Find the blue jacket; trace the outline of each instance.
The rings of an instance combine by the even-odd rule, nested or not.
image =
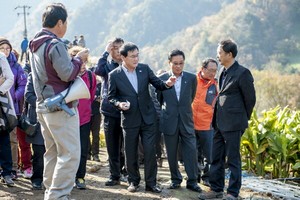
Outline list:
[[[21,48],[22,52],[25,52],[27,50],[28,46],[28,39],[26,38],[25,37],[21,44]]]
[[[22,111],[22,107],[24,98],[24,93],[27,80],[27,77],[23,69],[19,63],[18,63],[16,58],[14,54],[12,53],[11,52],[7,58],[10,65],[12,71],[14,75],[14,83],[10,90],[11,95],[14,103],[14,107],[17,115],[20,115]]]

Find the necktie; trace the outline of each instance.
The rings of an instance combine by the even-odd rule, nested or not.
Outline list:
[[[224,69],[221,76],[221,87],[219,88],[223,88],[227,75],[227,71]]]

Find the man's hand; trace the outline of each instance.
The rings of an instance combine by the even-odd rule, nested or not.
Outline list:
[[[173,76],[169,77],[170,78],[166,81],[166,85],[170,87],[172,87],[175,83],[177,79],[175,76]]]
[[[106,53],[107,51],[110,55],[111,54],[113,47],[113,42],[111,41],[110,40],[105,49]]]
[[[130,102],[128,101],[124,102],[120,102],[118,107],[122,110],[124,111],[129,110],[130,106]]]
[[[89,49],[84,49],[82,50],[75,55],[80,58],[82,62],[86,62],[88,58],[89,54]]]

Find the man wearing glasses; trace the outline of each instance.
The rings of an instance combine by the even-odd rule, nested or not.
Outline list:
[[[148,90],[149,83],[159,90],[165,90],[173,86],[176,79],[172,76],[165,82],[156,77],[148,65],[139,63],[139,48],[134,44],[129,42],[124,44],[120,49],[120,52],[122,60],[122,65],[118,67],[109,73],[108,86],[108,99],[113,105],[121,111],[121,124],[123,131],[125,146],[125,151],[126,163],[128,174],[128,181],[129,183],[128,192],[136,192],[139,187],[140,180],[141,180],[138,163],[138,148],[139,136],[141,138],[144,149],[144,154],[145,164],[144,168],[145,174],[145,187],[146,191],[150,191],[156,193],[160,193],[161,191],[160,187],[156,185],[157,166],[156,159],[156,151],[155,147],[157,135],[155,133],[156,111]]]
[[[167,80],[169,77],[176,76],[176,82],[173,88],[161,92],[157,91],[157,97],[162,107],[160,122],[160,129],[164,135],[167,152],[167,156],[171,175],[171,183],[169,189],[175,189],[179,188],[183,179],[178,167],[177,153],[179,140],[182,147],[182,156],[186,172],[188,177],[186,185],[187,189],[197,192],[202,192],[201,188],[197,185],[197,158],[196,139],[195,135],[192,111],[191,105],[195,97],[197,85],[197,80],[195,75],[185,71],[183,71],[184,66],[185,56],[181,50],[175,49],[170,52],[168,57],[170,69],[170,71],[159,76],[163,80]]]
[[[195,98],[192,105],[195,131],[196,136],[197,140],[198,156],[198,169],[199,167],[198,183],[202,179],[204,185],[209,186],[209,168],[211,163],[212,157],[213,131],[211,123],[212,122],[214,102],[217,95],[217,87],[215,77],[217,70],[218,65],[216,60],[211,58],[206,58],[202,63],[201,69],[197,74],[197,90]]]

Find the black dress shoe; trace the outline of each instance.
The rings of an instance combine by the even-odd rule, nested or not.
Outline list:
[[[202,189],[196,184],[192,185],[187,185],[186,188],[193,191],[198,192],[200,192],[198,193],[202,192]]]
[[[94,161],[99,162],[100,162],[99,156],[98,155],[94,155],[93,158]]]
[[[210,187],[211,186],[208,180],[204,180],[203,179],[202,184],[208,187]]]
[[[154,193],[158,193],[162,192],[162,190],[159,186],[155,185],[156,186],[153,186],[149,187],[151,186],[146,186],[145,190],[148,191],[150,191]]]
[[[177,189],[181,187],[181,185],[176,183],[171,183],[169,187],[169,189]]]
[[[130,183],[129,187],[126,189],[130,192],[136,192],[138,190],[139,186],[140,185],[135,185],[134,183]]]
[[[43,188],[42,189],[42,184],[41,183],[33,182],[32,184],[32,188],[35,190],[42,190]]]
[[[109,180],[105,182],[105,186],[111,186],[120,185],[120,181],[119,180],[109,179]]]

